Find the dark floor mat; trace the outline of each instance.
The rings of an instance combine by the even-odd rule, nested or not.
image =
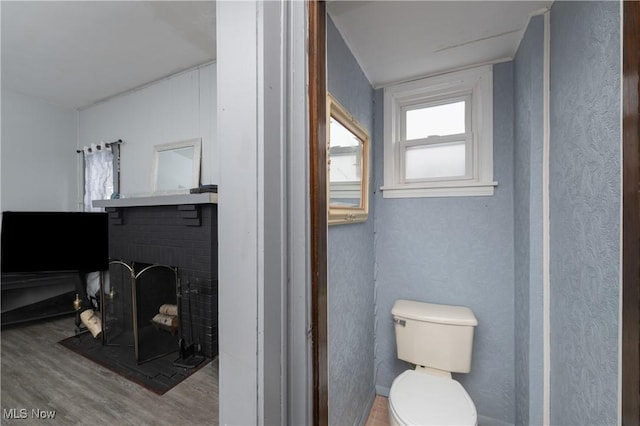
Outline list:
[[[100,339],[93,339],[90,334],[84,333],[77,337],[73,336],[62,340],[58,342],[65,347],[145,388],[157,394],[162,395],[210,362],[206,357],[203,362],[194,368],[175,367],[174,362],[178,356],[178,351],[150,361],[137,365],[135,359],[134,348],[129,346],[104,346]]]

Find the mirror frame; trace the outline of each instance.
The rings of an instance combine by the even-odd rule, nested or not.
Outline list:
[[[327,94],[327,118],[326,122],[327,136],[327,193],[328,225],[364,222],[368,219],[369,201],[370,159],[370,138],[368,133],[364,128],[331,94]],[[362,141],[361,176],[361,195],[359,207],[339,207],[331,205],[330,190],[331,190],[330,175],[330,160],[331,139],[330,124],[331,118],[335,119],[360,140]]]
[[[201,137],[192,139],[169,143],[164,144],[154,145],[153,163],[152,170],[152,192],[156,194],[189,193],[191,188],[194,188],[198,187],[200,183],[201,153],[202,146]],[[159,154],[165,151],[169,151],[177,149],[187,148],[188,147],[193,147],[194,152],[191,183],[191,187],[186,189],[164,190],[158,191],[157,186],[158,176]]]

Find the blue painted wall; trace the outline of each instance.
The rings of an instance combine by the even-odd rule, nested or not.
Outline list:
[[[509,62],[494,66],[494,177],[499,183],[494,196],[437,198],[385,199],[378,192],[375,197],[376,221],[375,253],[376,257],[376,384],[378,393],[387,394],[392,380],[409,366],[396,358],[395,338],[392,325],[391,308],[396,299],[404,298],[439,303],[470,306],[480,322],[476,330],[471,373],[455,376],[465,387],[476,404],[479,415],[510,423],[515,422],[514,369],[514,283],[513,170],[513,65]],[[381,127],[376,126],[375,142],[375,172],[378,187],[383,180],[382,138]],[[382,94],[376,91],[375,123],[382,122]]]
[[[543,365],[542,228],[542,173],[543,129],[543,78],[544,22],[543,16],[532,17],[514,60],[514,223],[515,273],[515,369],[516,425],[543,424]]]
[[[373,245],[374,207],[370,206],[369,220],[363,223],[330,226],[328,236],[328,354],[329,376],[329,424],[336,425],[364,424],[375,393],[373,374],[374,336],[374,256]],[[373,89],[333,23],[329,18],[327,24],[327,70],[328,90],[364,127],[372,136],[373,124]]]
[[[617,424],[618,361],[620,226],[620,6],[618,2],[555,2],[551,10],[550,185],[551,365],[551,423],[576,425]]]

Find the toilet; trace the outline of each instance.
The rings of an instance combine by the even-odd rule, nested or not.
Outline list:
[[[389,391],[389,416],[391,425],[464,425],[477,426],[477,413],[474,403],[462,385],[452,378],[451,373],[466,373],[470,372],[474,330],[477,325],[477,320],[474,314],[468,307],[436,304],[410,300],[396,300],[392,310],[398,358],[415,366],[415,369],[408,369],[395,378]]]

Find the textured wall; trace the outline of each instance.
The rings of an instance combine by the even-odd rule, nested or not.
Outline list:
[[[515,299],[515,371],[516,425],[542,424],[543,369],[542,302],[542,202],[543,82],[544,19],[542,15],[532,18],[522,40],[514,61],[514,223]]]
[[[374,341],[373,329],[374,323],[374,296],[373,206],[370,206],[369,219],[364,223],[330,226],[328,237],[328,323],[329,405],[329,423],[334,425],[364,424],[374,392],[373,371]],[[364,127],[371,135],[373,122],[373,89],[335,27],[329,18],[327,24],[327,70],[328,90]]]
[[[600,425],[617,423],[618,400],[617,396],[620,234],[620,19],[618,2],[555,2],[551,10],[550,186],[551,362],[551,424]]]
[[[387,393],[393,379],[408,366],[397,359],[390,309],[396,299],[405,298],[437,303],[467,305],[473,310],[480,322],[476,330],[471,373],[456,376],[469,392],[476,405],[479,415],[510,423],[514,423],[514,305],[513,168],[513,93],[512,62],[494,65],[494,178],[499,183],[493,197],[414,198],[410,199],[383,199],[381,194],[376,194],[376,386],[379,393]],[[377,181],[382,183],[382,134],[376,132],[376,162],[374,167]],[[382,106],[376,103],[375,121],[382,121]],[[383,99],[379,90],[375,99]]]

